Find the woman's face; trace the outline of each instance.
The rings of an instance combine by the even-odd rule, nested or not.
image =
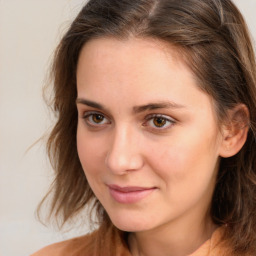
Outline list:
[[[192,73],[179,57],[174,48],[169,48],[166,44],[148,39],[132,39],[121,41],[111,38],[90,40],[83,48],[80,55],[77,72],[77,88],[78,94],[77,103],[78,113],[77,146],[80,160],[91,188],[107,212],[112,221],[119,229],[127,231],[140,231],[151,230],[168,225],[181,225],[190,227],[201,224],[209,217],[208,212],[217,174],[219,154],[222,138],[218,128],[211,98],[198,88]]]

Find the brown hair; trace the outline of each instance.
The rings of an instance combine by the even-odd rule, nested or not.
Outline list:
[[[199,87],[213,98],[216,108],[216,112],[220,121],[224,120],[228,110],[240,103],[244,104],[248,107],[250,115],[248,136],[245,144],[241,151],[233,157],[221,159],[220,167],[211,207],[211,215],[214,222],[219,225],[227,225],[224,239],[229,242],[235,254],[256,252],[256,123],[256,71],[255,56],[245,21],[239,11],[230,0],[91,0],[80,12],[61,41],[56,51],[52,69],[52,77],[54,84],[54,107],[58,120],[50,135],[47,146],[50,159],[56,173],[56,177],[51,190],[53,194],[51,206],[51,215],[62,216],[61,222],[65,222],[83,209],[89,202],[93,202],[101,222],[106,222],[108,218],[105,211],[95,197],[89,186],[79,161],[76,146],[77,112],[75,101],[77,96],[76,87],[76,71],[79,54],[83,45],[91,39],[110,36],[122,39],[130,37],[154,38],[162,40],[178,47],[198,80]]]

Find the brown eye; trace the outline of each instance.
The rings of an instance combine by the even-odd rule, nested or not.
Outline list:
[[[99,126],[99,127],[104,125],[109,124],[111,123],[109,119],[104,116],[103,114],[95,112],[90,112],[86,113],[83,117],[84,121],[85,119],[86,124],[92,127],[95,126],[93,127]]]
[[[162,127],[166,124],[167,120],[165,118],[159,117],[154,117],[153,120],[153,124],[157,127]]]
[[[97,124],[102,123],[104,120],[104,116],[100,114],[93,114],[92,117],[92,121]]]
[[[164,130],[172,127],[176,122],[176,120],[175,120],[169,116],[160,114],[151,114],[146,117],[146,122],[142,124],[144,125],[142,126],[146,126],[150,128],[150,129],[159,130]]]

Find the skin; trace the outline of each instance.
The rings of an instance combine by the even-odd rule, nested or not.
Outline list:
[[[129,246],[133,255],[168,255],[183,256],[194,252],[204,242],[208,239],[216,228],[212,223],[209,213],[209,208],[215,184],[219,161],[220,152],[223,146],[223,137],[218,125],[211,97],[200,90],[192,73],[173,48],[164,43],[150,39],[140,39],[132,38],[122,41],[112,38],[93,39],[85,45],[80,54],[77,71],[77,102],[78,114],[77,145],[79,157],[90,186],[110,217],[114,225],[122,230],[132,232],[129,238]],[[120,203],[114,199],[110,192],[109,184],[113,184],[123,187],[136,186],[153,189],[148,195],[135,203]],[[154,108],[143,107],[155,103]]]

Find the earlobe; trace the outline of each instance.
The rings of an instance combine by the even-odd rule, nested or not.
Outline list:
[[[222,141],[220,151],[220,156],[225,158],[233,156],[239,152],[245,143],[246,142],[249,126],[249,112],[247,107],[243,104],[238,105],[228,112],[228,120],[223,125],[221,130],[222,134]]]

